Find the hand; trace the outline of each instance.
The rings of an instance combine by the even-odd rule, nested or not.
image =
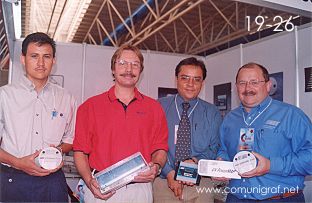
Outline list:
[[[252,177],[257,176],[261,176],[269,172],[270,168],[270,160],[259,154],[255,152],[251,152],[254,154],[258,161],[257,166],[256,168],[250,171],[246,172],[240,175],[243,177],[249,178]]]
[[[179,181],[174,180],[175,171],[173,170],[169,172],[167,176],[167,180],[168,186],[174,193],[175,197],[176,197],[180,200],[182,200],[183,188],[183,184],[179,183]]]
[[[231,180],[231,178],[221,177],[212,177],[210,178],[214,181],[224,181],[225,182]],[[223,161],[223,159],[219,157],[215,160]]]
[[[55,172],[55,170],[50,170],[44,169],[36,165],[35,160],[35,159],[40,153],[40,151],[36,151],[35,153],[24,157],[18,158],[18,162],[16,168],[23,171],[28,174],[34,176],[46,176],[50,174],[51,173]]]
[[[157,175],[158,169],[158,165],[153,163],[154,162],[150,162],[149,165],[150,168],[149,169],[139,173],[136,177],[135,175],[133,182],[139,182],[143,183],[152,182],[155,178]]]
[[[91,178],[88,182],[88,184],[87,185],[90,190],[93,194],[95,198],[101,199],[103,200],[107,200],[116,193],[116,191],[112,191],[108,193],[104,194],[101,193],[99,184],[97,182],[94,178]]]

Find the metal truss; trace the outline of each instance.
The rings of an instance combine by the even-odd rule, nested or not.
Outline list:
[[[258,26],[254,21],[249,25],[250,29],[248,30],[246,16],[250,16],[253,20],[256,16],[263,16],[267,25],[274,25],[274,16],[280,16],[287,21],[291,14],[228,0],[182,0],[178,1],[166,0],[156,0],[153,8],[146,0],[134,1],[126,0],[126,5],[121,5],[120,1],[105,0],[96,6],[99,8],[91,23],[89,21],[89,28],[81,41],[92,44],[103,44],[104,37],[108,39],[111,45],[115,46],[119,46],[124,43],[130,43],[144,49],[168,52],[192,54],[198,54],[208,49],[216,47],[237,38],[244,37],[248,43],[247,35],[257,32]],[[131,17],[134,10],[133,1],[138,5],[145,5],[149,12],[143,17],[135,22]],[[126,27],[121,35],[116,34],[114,30],[120,25]],[[130,23],[126,20],[130,15]]]
[[[0,70],[8,69],[9,59],[9,50],[7,38],[6,33],[5,24],[3,14],[2,6],[2,2],[0,2]]]

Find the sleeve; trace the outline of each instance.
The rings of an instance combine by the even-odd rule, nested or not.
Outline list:
[[[292,115],[288,116],[286,127],[288,132],[284,132],[286,137],[291,140],[291,146],[292,152],[283,157],[271,157],[270,160],[271,164],[270,169],[270,173],[283,176],[295,175],[299,175],[303,176],[308,175],[312,175],[312,126],[311,122],[307,116],[299,109],[299,114]]]
[[[75,136],[73,146],[73,150],[76,151],[81,151],[85,153],[85,154],[89,154],[91,150],[92,147],[91,138],[92,140],[94,119],[93,114],[93,109],[90,103],[87,100],[87,102],[83,104],[78,108],[76,121],[75,130]]]
[[[215,159],[217,155],[218,150],[220,147],[220,127],[222,120],[221,114],[220,114],[219,110],[216,109],[213,115],[214,115],[212,119],[211,126],[211,134],[212,132],[209,149],[210,152],[209,157],[211,159]]]
[[[76,99],[72,96],[70,96],[70,105],[69,115],[67,119],[66,124],[65,132],[62,138],[62,142],[65,143],[72,144],[74,139],[76,116],[77,107],[77,103]]]
[[[151,152],[153,152],[160,149],[167,151],[168,151],[168,128],[165,114],[162,108],[159,103],[155,103],[157,104],[157,111],[155,112],[157,115],[156,117],[158,122],[157,123],[155,127],[153,143],[152,147]]]
[[[226,132],[224,124],[227,121],[225,120],[224,120],[221,125],[220,128],[219,133],[220,131],[220,147],[217,153],[217,158],[220,158],[225,161],[230,161],[230,159],[228,155],[227,149],[225,145],[225,138]]]
[[[165,178],[166,178],[169,172],[173,170],[174,170],[170,165],[167,159],[166,163],[161,172],[161,175]]]

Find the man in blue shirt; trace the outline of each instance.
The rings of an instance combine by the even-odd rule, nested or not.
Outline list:
[[[180,202],[184,201],[191,202],[213,202],[213,193],[208,192],[202,193],[195,190],[199,188],[188,182],[181,182],[174,180],[175,171],[177,134],[179,123],[182,116],[182,103],[186,102],[190,104],[187,113],[190,123],[191,138],[190,151],[190,157],[187,158],[186,162],[197,163],[201,159],[215,159],[219,146],[219,128],[221,124],[221,116],[216,106],[198,98],[202,86],[206,77],[206,69],[204,63],[193,57],[182,60],[177,66],[175,71],[178,93],[179,94],[159,99],[160,102],[166,114],[167,122],[169,130],[169,136],[168,140],[169,148],[167,161],[159,176],[154,182],[153,189],[154,202]],[[212,189],[212,183],[210,178],[201,178],[200,184],[200,188],[206,187]]]
[[[218,159],[232,161],[235,154],[242,150],[248,149],[254,154],[257,159],[257,165],[255,169],[241,174],[242,179],[232,179],[229,184],[227,202],[255,202],[259,200],[263,200],[267,202],[304,202],[304,196],[302,192],[304,185],[304,176],[312,174],[312,124],[308,117],[298,107],[272,99],[269,95],[271,85],[268,72],[263,66],[255,63],[249,63],[239,68],[236,78],[236,86],[241,105],[237,108],[233,110],[225,117],[220,130],[221,147],[218,153]],[[243,132],[250,131],[248,144],[244,143],[246,136]]]

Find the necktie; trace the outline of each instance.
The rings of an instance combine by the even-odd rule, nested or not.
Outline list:
[[[183,109],[177,133],[177,142],[175,152],[175,156],[176,160],[175,163],[177,167],[178,162],[190,158],[191,154],[191,130],[190,121],[187,114],[187,110],[189,109],[190,105],[188,102],[183,102],[182,105]]]

